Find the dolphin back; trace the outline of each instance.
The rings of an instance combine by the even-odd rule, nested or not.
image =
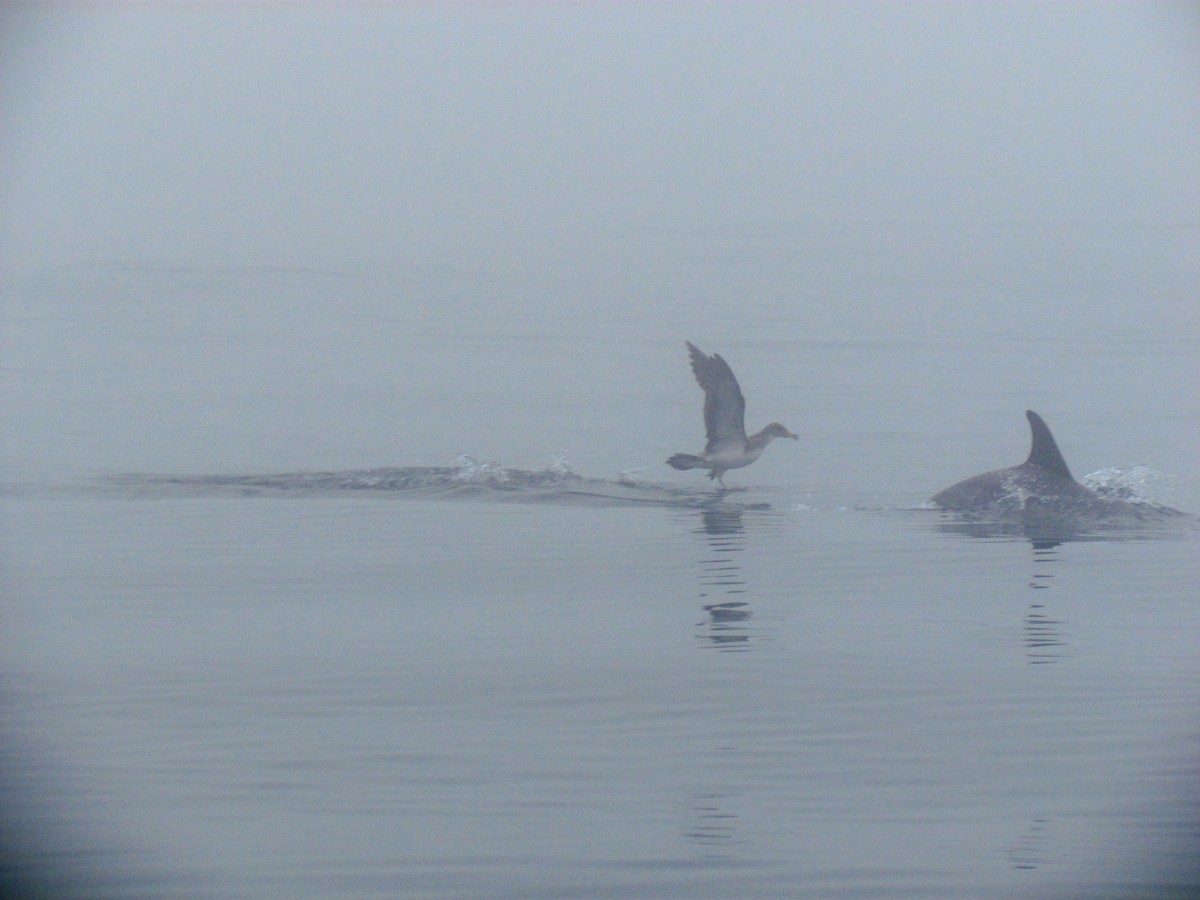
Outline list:
[[[1073,481],[1073,477],[1048,427],[1039,415],[1031,410],[1027,410],[1025,414],[1031,426],[1032,436],[1031,452],[1024,465],[1031,465]]]

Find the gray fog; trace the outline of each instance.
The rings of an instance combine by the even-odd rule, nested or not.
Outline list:
[[[521,434],[471,431],[452,402],[425,423],[423,446],[380,428],[375,419],[416,415],[496,376],[435,348],[444,335],[528,346],[559,327],[588,338],[627,383],[657,383],[681,409],[693,403],[680,348],[687,337],[713,352],[752,314],[793,339],[950,335],[990,330],[1021,337],[1082,332],[1197,334],[1200,263],[1200,18],[1188,4],[818,4],[5,5],[0,39],[0,262],[7,290],[9,468],[103,469],[440,462],[464,449],[532,464],[560,448],[627,442],[618,413],[581,436],[579,413],[554,386],[611,383],[609,373],[571,371],[572,355],[517,354],[511,374],[535,412]],[[663,348],[625,360],[603,332],[613,322],[640,328]],[[662,442],[584,459],[606,471],[658,461]],[[61,287],[81,267],[103,270],[102,303]],[[251,272],[291,273],[292,283],[212,285]],[[82,316],[69,343],[43,329],[48,317]],[[117,299],[150,293],[163,302],[126,317]],[[1155,461],[1176,474],[1192,463],[1190,447]],[[395,386],[354,407],[367,382]],[[427,335],[414,352],[396,350],[400,335]],[[670,423],[672,432],[695,427],[691,409]],[[1028,395],[1009,404],[1019,432]],[[186,391],[212,389],[189,410]]]
[[[1195,3],[609,3],[267,4],[161,3],[0,5],[0,744],[1,894],[21,895],[15,876],[76,879],[23,895],[503,897],[1194,896],[1200,839],[1196,817],[1197,569],[1200,505],[1200,14]],[[1030,409],[1043,418],[1074,478],[1112,498],[1091,521],[1047,529],[1042,482],[989,478],[1023,515],[1000,523],[939,513],[927,500],[960,480],[1020,464],[1030,453]],[[665,460],[705,448],[703,404],[684,341],[727,360],[744,394],[750,433],[776,420],[796,435],[723,476],[728,493]]]
[[[935,412],[952,421],[970,401],[953,397],[965,377],[995,384],[996,372],[927,374],[936,346],[914,347],[904,391],[922,402],[863,411],[847,396],[814,409],[811,384],[832,386],[849,377],[797,341],[935,340],[987,334],[1021,342],[1025,380],[996,396],[994,431],[957,465],[986,469],[995,435],[1013,433],[1003,464],[1021,452],[1024,408],[1075,409],[1097,421],[1095,461],[1148,462],[1195,485],[1198,401],[1184,399],[1176,433],[1109,427],[1097,409],[1131,411],[1149,395],[1194,388],[1194,372],[1136,345],[1136,339],[1198,334],[1200,265],[1200,16],[1187,4],[826,4],[6,5],[0,37],[0,269],[6,280],[5,464],[10,473],[301,468],[447,462],[463,452],[534,467],[559,452],[600,474],[657,465],[698,427],[682,340],[728,355],[745,378],[747,356],[735,343],[766,327],[783,345],[757,376],[749,416],[765,409],[811,433],[826,414],[825,438],[782,471],[814,478],[843,458],[835,436],[907,427]],[[1083,335],[1126,338],[1131,370],[1073,369],[1092,397],[1031,370],[1032,340]],[[897,465],[925,464],[926,449]]]
[[[680,266],[700,240],[760,236],[819,241],[841,227],[882,227],[860,268],[890,267],[911,249],[910,228],[960,232],[1023,225],[1194,228],[1200,218],[1200,16],[1188,4],[664,4],[148,5],[5,5],[0,80],[4,267],[35,267],[99,261],[162,266],[277,266],[343,270],[439,263],[558,273],[615,269],[657,253]],[[843,278],[848,260],[815,254],[806,281],[792,286],[798,298],[815,299],[820,280]],[[967,280],[1004,274],[997,260],[944,260]],[[1077,267],[1114,265],[1083,248],[1065,261]],[[609,304],[663,302],[659,297],[609,297]]]

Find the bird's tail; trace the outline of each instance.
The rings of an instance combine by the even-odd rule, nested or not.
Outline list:
[[[667,460],[667,464],[678,470],[685,470],[705,467],[705,461],[700,457],[695,455],[679,453],[674,455]]]

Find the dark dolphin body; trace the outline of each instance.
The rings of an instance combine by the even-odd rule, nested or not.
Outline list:
[[[1182,515],[1177,511],[1147,503],[1129,503],[1104,497],[1075,481],[1048,427],[1037,413],[1027,410],[1026,415],[1032,430],[1032,445],[1028,458],[1020,465],[988,472],[959,482],[933,496],[931,502],[943,509],[957,514],[961,522],[990,524],[984,531],[968,527],[968,533],[1008,533],[1005,529],[1030,536],[1041,535],[1068,539],[1096,531],[1124,530]]]
[[[1027,409],[1026,416],[1032,429],[1032,446],[1027,460],[1021,465],[984,473],[962,481],[936,494],[931,501],[942,508],[961,511],[982,512],[997,506],[1005,507],[1030,502],[1068,504],[1104,502],[1097,494],[1075,481],[1048,427],[1038,414]]]

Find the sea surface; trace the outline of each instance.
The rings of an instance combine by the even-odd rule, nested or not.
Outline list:
[[[929,496],[966,476],[1024,461],[1029,407],[1046,418],[1072,471],[1141,505],[1200,513],[1200,335],[1192,303],[1101,274],[1036,295],[1032,280],[929,307],[964,284],[863,282],[864,295],[794,296],[783,289],[790,263],[742,293],[729,269],[748,248],[724,247],[700,259],[542,273],[483,266],[376,273],[94,265],[4,274],[0,688],[3,700],[4,887],[52,896],[534,898],[1193,897],[1200,880],[1200,529],[1191,514],[1134,518],[1125,526],[1049,537],[954,520],[927,505]],[[662,461],[702,447],[701,395],[688,368],[684,339],[726,357],[741,381],[752,430],[777,419],[802,437],[772,444],[755,466],[727,473],[728,492]],[[1140,237],[1164,256],[1161,234]]]

